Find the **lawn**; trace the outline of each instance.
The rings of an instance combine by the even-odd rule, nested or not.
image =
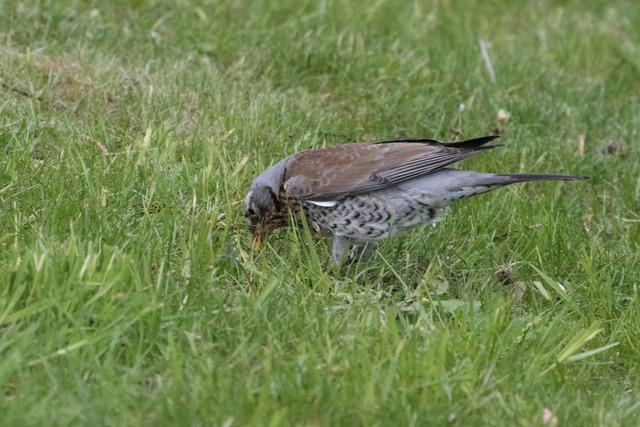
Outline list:
[[[0,0],[0,416],[3,425],[534,425],[638,425],[640,360],[640,144],[640,3],[636,1],[559,0],[307,1],[132,1]],[[524,183],[458,202],[447,212],[446,220],[385,241],[370,261],[336,270],[331,267],[331,243],[294,228],[274,232],[259,255],[252,252],[241,205],[252,178],[284,156],[306,148],[410,136],[451,140],[498,133],[505,146],[461,163],[460,167],[491,172],[567,173],[589,175],[590,181]]]

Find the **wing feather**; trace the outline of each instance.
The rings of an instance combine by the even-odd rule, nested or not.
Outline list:
[[[443,143],[432,140],[407,140],[389,141],[375,144],[361,143],[344,144],[327,148],[303,151],[293,156],[287,167],[284,186],[286,192],[289,197],[304,199],[314,202],[325,202],[337,200],[347,196],[362,194],[386,188],[400,182],[428,174],[498,145],[488,146],[482,145],[494,139],[494,137],[485,137],[472,140],[452,143]]]

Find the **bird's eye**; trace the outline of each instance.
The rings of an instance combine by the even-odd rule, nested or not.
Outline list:
[[[250,207],[251,208],[248,208],[246,212],[246,216],[252,217],[256,216],[256,213],[254,209]]]

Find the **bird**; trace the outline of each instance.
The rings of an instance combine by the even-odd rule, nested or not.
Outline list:
[[[244,203],[244,216],[252,236],[252,246],[257,252],[269,233],[279,228],[306,221],[310,229],[326,237],[333,237],[332,257],[335,264],[365,260],[373,256],[375,244],[384,239],[398,235],[404,231],[425,224],[441,221],[443,209],[457,200],[494,190],[511,184],[544,180],[583,180],[589,178],[582,175],[489,173],[455,169],[448,166],[503,144],[486,145],[500,136],[493,135],[462,141],[443,142],[432,139],[407,138],[373,143],[348,143],[317,149],[310,149],[293,154],[281,160],[255,178],[248,190]]]

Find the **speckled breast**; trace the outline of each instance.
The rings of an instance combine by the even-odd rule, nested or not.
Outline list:
[[[323,235],[339,235],[363,241],[372,241],[379,240],[396,235],[405,229],[430,222],[436,217],[436,209],[409,199],[397,199],[392,202],[370,195],[361,195],[343,199],[331,207],[319,206],[304,200],[290,200],[290,205],[295,216],[300,223],[301,217],[300,212],[302,211],[310,227]]]

